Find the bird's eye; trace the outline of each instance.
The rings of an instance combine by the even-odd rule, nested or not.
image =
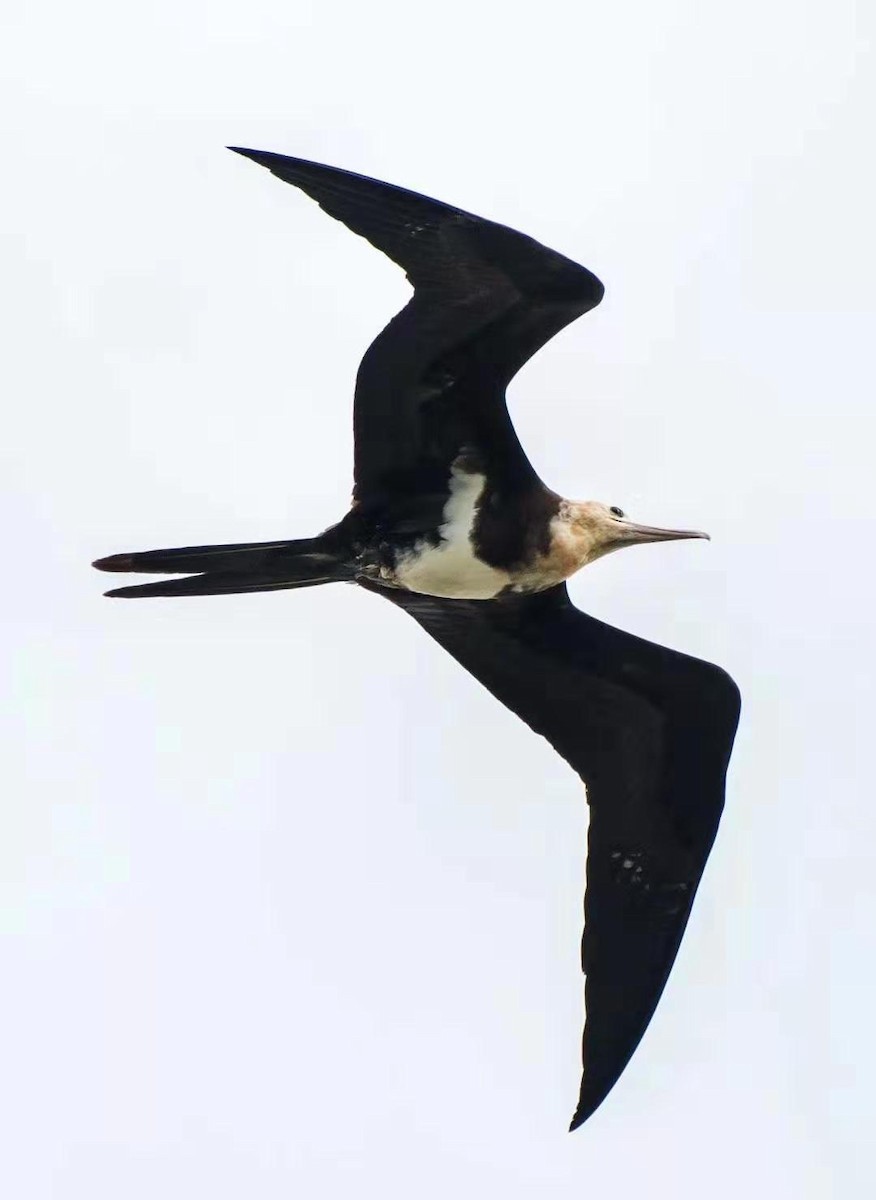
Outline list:
[[[616,506],[612,506],[610,509],[611,514],[618,518],[624,518],[625,514],[622,509]]]

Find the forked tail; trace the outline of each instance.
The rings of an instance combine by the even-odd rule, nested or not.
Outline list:
[[[354,572],[343,554],[323,537],[288,541],[187,547],[114,555],[96,560],[93,565],[98,569],[110,572],[136,572],[160,574],[185,574],[185,578],[117,588],[107,592],[106,596],[126,598],[168,596],[226,594],[299,588],[352,579]]]

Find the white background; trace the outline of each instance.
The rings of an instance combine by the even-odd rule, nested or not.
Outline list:
[[[4,673],[0,1031],[0,1188],[16,1200],[389,1197],[858,1197],[872,1194],[874,837],[871,675],[874,217],[872,8],[847,1],[496,3],[108,3],[17,0],[3,55],[3,633],[11,669]],[[400,271],[293,190],[222,147],[229,142],[310,157],[400,183],[522,229],[591,267],[608,285],[604,305],[558,337],[513,383],[510,402],[522,439],[543,479],[567,495],[618,504],[648,523],[706,528],[715,540],[642,548],[598,562],[572,584],[579,605],[627,629],[724,664],[740,682],[745,704],[723,824],[673,976],[644,1043],[607,1103],[578,1134],[565,1133],[577,1093],[582,995],[578,949],[586,813],[581,786],[560,760],[389,604],[351,588],[130,604],[103,600],[91,558],[127,549],[308,535],[343,515],[350,487],[352,382],[362,350],[408,294]]]

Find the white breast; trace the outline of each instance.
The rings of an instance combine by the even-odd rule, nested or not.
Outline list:
[[[485,475],[465,472],[454,467],[451,472],[450,495],[443,511],[443,522],[440,528],[441,542],[434,547],[423,541],[396,565],[395,580],[410,591],[449,598],[491,599],[510,583],[510,575],[478,560],[474,553],[471,536],[477,512],[477,506],[485,485]]]

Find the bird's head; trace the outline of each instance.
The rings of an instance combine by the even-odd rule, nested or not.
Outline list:
[[[583,566],[608,553],[626,546],[651,542],[699,538],[709,539],[709,535],[699,531],[667,529],[639,524],[629,519],[621,508],[593,501],[578,503],[569,503],[560,513],[560,519],[572,535],[579,557],[579,566]]]

